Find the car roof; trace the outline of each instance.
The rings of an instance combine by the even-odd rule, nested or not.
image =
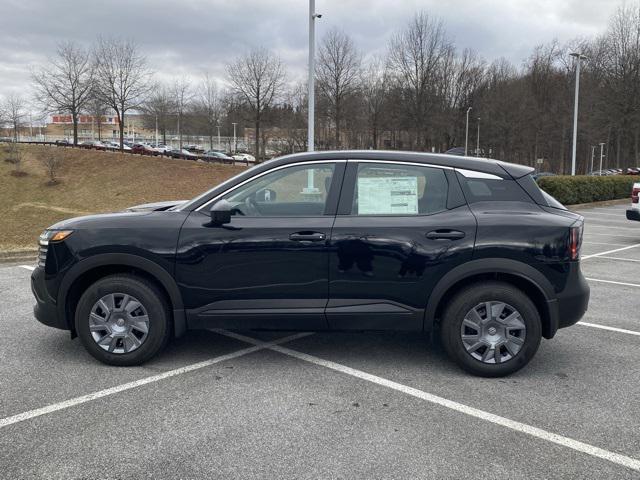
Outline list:
[[[455,155],[405,151],[375,150],[341,150],[339,151],[327,151],[307,152],[287,155],[265,162],[271,165],[292,163],[303,161],[347,159],[354,160],[362,159],[412,162],[463,169],[471,170],[504,176],[505,172],[516,179],[536,171],[533,167],[506,162],[499,160]]]

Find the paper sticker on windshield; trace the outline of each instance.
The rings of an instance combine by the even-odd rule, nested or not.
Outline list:
[[[360,177],[358,180],[358,214],[418,214],[418,181],[417,177]]]

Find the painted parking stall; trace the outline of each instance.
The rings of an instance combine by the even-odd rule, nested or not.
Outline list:
[[[577,326],[560,331],[552,342],[543,342],[538,356],[524,370],[503,379],[482,379],[468,376],[449,363],[439,347],[418,336],[403,334],[238,334],[227,332],[192,332],[158,358],[141,367],[122,369],[96,364],[64,331],[51,332],[32,319],[28,264],[0,268],[0,328],[11,333],[0,338],[0,406],[0,462],[7,477],[88,478],[105,476],[105,470],[96,463],[95,451],[102,443],[120,438],[114,433],[125,427],[136,436],[151,438],[164,457],[157,466],[152,460],[156,455],[145,443],[132,439],[122,461],[108,470],[111,477],[198,478],[215,469],[229,478],[257,478],[262,474],[293,478],[389,476],[412,477],[427,473],[436,478],[460,478],[506,471],[512,478],[546,478],[563,475],[584,478],[636,478],[640,469],[640,406],[640,373],[629,365],[637,364],[640,335],[637,264],[640,260],[640,224],[624,219],[625,205],[580,210],[586,219],[582,267],[593,292],[589,311]],[[474,444],[482,446],[473,462],[467,461]],[[74,454],[61,462],[62,446]],[[98,417],[101,429],[90,430]]]

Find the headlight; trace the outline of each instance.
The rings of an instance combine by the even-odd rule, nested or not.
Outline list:
[[[72,234],[74,230],[46,230],[39,236],[39,244],[42,246],[47,246],[51,242],[53,243],[62,241]]]

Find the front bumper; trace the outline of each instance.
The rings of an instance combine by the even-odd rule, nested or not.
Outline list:
[[[36,267],[31,276],[31,288],[36,301],[34,308],[34,315],[37,320],[43,324],[51,327],[68,330],[68,326],[64,318],[59,317],[57,306],[55,300],[51,298],[46,288],[45,279],[45,273],[43,267]]]
[[[626,210],[626,218],[629,220],[640,221],[640,209],[636,209],[632,208]]]

